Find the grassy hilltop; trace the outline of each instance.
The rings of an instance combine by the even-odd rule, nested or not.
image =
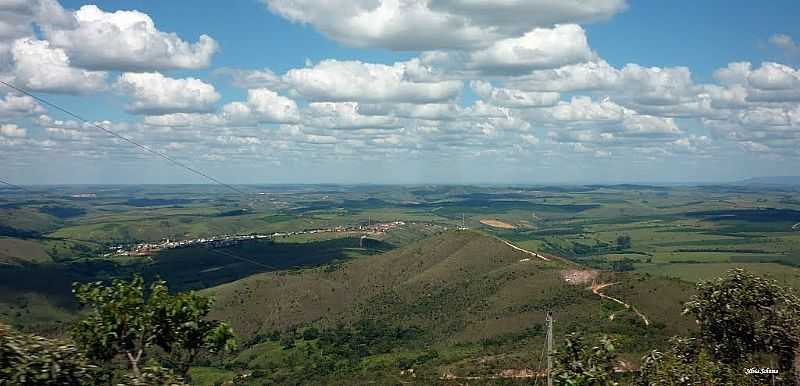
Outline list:
[[[300,344],[309,352],[308,343],[301,338],[286,351],[272,336],[305,330],[311,328],[324,330],[372,319],[388,326],[421,331],[412,341],[398,343],[400,350],[365,356],[353,367],[355,373],[371,366],[391,376],[402,358],[420,356],[433,348],[439,355],[421,366],[433,378],[450,371],[459,376],[491,376],[502,370],[530,368],[534,366],[544,335],[542,326],[547,310],[555,312],[558,334],[578,330],[589,333],[610,332],[620,339],[622,350],[632,358],[670,336],[692,328],[692,322],[681,316],[681,300],[688,297],[691,286],[676,280],[648,278],[637,274],[601,273],[594,280],[619,283],[608,288],[606,293],[630,303],[648,317],[652,324],[648,328],[633,312],[597,296],[587,288],[592,283],[570,284],[563,279],[564,272],[576,270],[575,265],[558,260],[544,261],[512,248],[492,236],[476,231],[448,231],[381,255],[360,257],[337,265],[300,271],[263,273],[204,291],[217,299],[212,316],[227,318],[246,342],[244,351],[233,363],[238,366],[264,371],[277,367],[286,367],[286,362]]]

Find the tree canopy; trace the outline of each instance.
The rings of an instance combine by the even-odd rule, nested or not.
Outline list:
[[[187,376],[190,365],[201,352],[216,353],[233,347],[233,333],[228,323],[206,319],[211,306],[211,299],[189,292],[170,294],[165,282],[156,280],[145,290],[144,280],[138,276],[129,281],[114,279],[110,285],[99,282],[75,285],[74,292],[80,304],[89,308],[90,312],[76,324],[72,332],[74,339],[90,359],[105,363],[124,356],[135,378],[142,375],[140,367],[146,357],[163,353],[165,363],[171,367],[181,376]]]

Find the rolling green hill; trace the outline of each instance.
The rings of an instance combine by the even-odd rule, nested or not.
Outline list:
[[[448,231],[380,255],[361,257],[333,266],[290,272],[263,273],[207,290],[216,300],[213,317],[229,320],[246,345],[236,362],[242,368],[267,370],[287,365],[283,359],[299,346],[282,349],[264,338],[312,327],[323,330],[371,319],[399,329],[414,329],[421,332],[413,341],[395,350],[362,358],[359,366],[376,366],[375,371],[389,371],[397,366],[397,350],[419,355],[431,348],[437,350],[438,357],[423,366],[432,377],[445,372],[465,376],[489,376],[503,369],[534,367],[543,337],[542,323],[548,310],[553,311],[557,321],[557,336],[578,330],[590,333],[610,333],[618,338],[622,349],[632,361],[642,352],[663,342],[667,336],[686,332],[694,323],[681,316],[681,302],[689,297],[691,287],[684,282],[635,274],[594,273],[598,282],[616,282],[603,292],[628,302],[647,316],[651,323],[648,327],[636,314],[598,296],[588,289],[591,283],[571,284],[564,280],[565,273],[577,271],[576,266],[558,260],[544,261],[512,248],[496,238],[476,231]]]
[[[53,261],[41,245],[33,241],[21,239],[0,236],[0,264],[4,264],[13,265],[23,263],[45,263]]]

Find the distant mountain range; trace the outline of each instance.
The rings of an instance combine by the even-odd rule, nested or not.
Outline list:
[[[783,185],[800,186],[800,176],[771,176],[767,177],[756,177],[732,183],[738,185]]]

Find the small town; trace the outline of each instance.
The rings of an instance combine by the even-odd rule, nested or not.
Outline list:
[[[112,252],[105,254],[106,257],[111,256],[150,256],[164,250],[202,246],[208,248],[221,248],[236,245],[244,241],[264,239],[272,239],[280,237],[324,233],[337,233],[358,232],[371,235],[379,235],[405,225],[403,221],[390,222],[353,226],[340,226],[329,228],[308,229],[300,231],[276,232],[269,234],[224,235],[181,240],[174,240],[166,239],[159,242],[139,243],[127,249],[125,245],[117,245],[110,248]]]

